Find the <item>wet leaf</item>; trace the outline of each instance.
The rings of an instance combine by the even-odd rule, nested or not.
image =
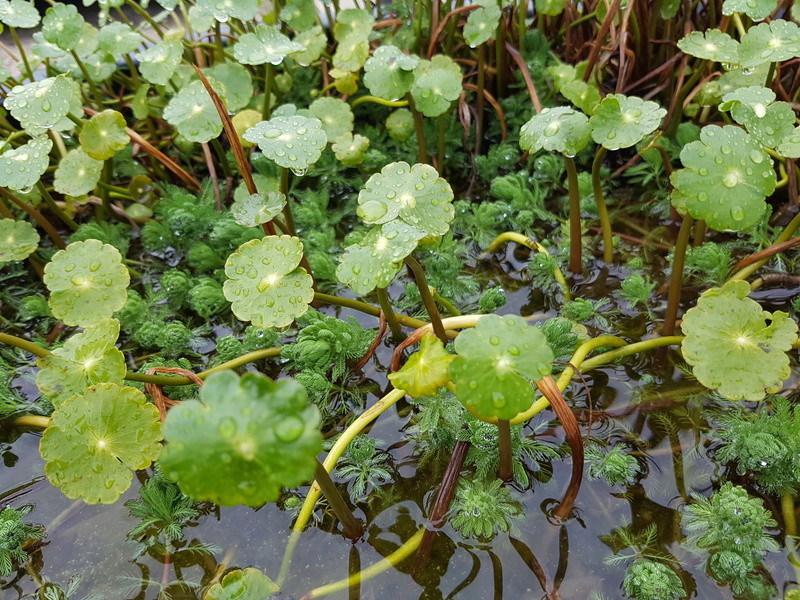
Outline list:
[[[278,328],[287,326],[307,311],[314,295],[311,276],[299,265],[303,255],[303,245],[299,238],[283,235],[248,241],[239,247],[237,251],[229,256],[225,265],[226,280],[223,289],[226,299],[232,303],[232,310],[239,320],[252,322],[254,326]]]
[[[81,38],[85,22],[75,6],[61,3],[56,3],[48,8],[42,21],[41,31],[47,41],[56,45],[63,50],[74,50]]]
[[[800,127],[796,127],[793,131],[784,138],[778,146],[777,151],[781,156],[788,158],[800,158]]]
[[[243,137],[250,142],[257,143],[266,157],[272,160],[280,166],[292,169],[298,175],[304,173],[306,169],[318,160],[327,143],[327,137],[322,127],[322,123],[318,119],[299,116],[275,117],[267,121],[263,121],[246,131]]]
[[[175,72],[178,65],[181,61],[183,53],[183,46],[182,42],[183,32],[166,34],[163,40],[134,56],[139,62],[140,73],[148,82],[159,85],[166,85]]]
[[[253,227],[270,221],[280,214],[286,203],[286,198],[281,192],[272,192],[265,194],[259,193],[248,195],[241,199],[236,199],[231,206],[231,213],[235,221],[240,225],[246,227]]]
[[[71,196],[81,196],[87,194],[95,188],[102,174],[103,162],[90,157],[80,147],[69,152],[66,156],[61,159],[55,173],[54,187],[57,192]]]
[[[796,23],[780,19],[776,19],[769,23],[762,23],[750,28],[741,39],[739,50],[739,58],[738,63],[743,67],[754,67],[763,63],[772,62],[781,62],[795,57],[800,56],[800,27]]]
[[[548,71],[553,78],[553,82],[556,89],[577,108],[587,115],[593,115],[595,109],[602,99],[599,90],[595,81],[583,82],[583,73],[586,67],[586,63],[580,63],[576,66],[565,64],[560,64],[549,67]]]
[[[183,87],[169,102],[163,112],[164,119],[177,128],[178,132],[188,140],[193,142],[204,143],[216,138],[222,133],[222,122],[210,96],[201,81],[196,80]],[[219,82],[209,79],[213,89],[220,95],[224,97],[224,87]]]
[[[332,145],[332,149],[336,158],[340,160],[345,166],[353,167],[361,164],[364,160],[370,144],[369,139],[358,134],[346,133],[341,136],[337,137]]]
[[[778,0],[724,0],[721,12],[725,15],[731,15],[736,12],[745,14],[755,21],[761,21],[768,17],[777,8]]]
[[[140,47],[144,40],[142,36],[125,23],[116,22],[112,22],[100,28],[97,39],[98,43],[98,47],[102,52],[116,56],[127,54],[134,52]]]
[[[5,101],[4,105],[19,122],[23,128],[34,134],[40,134],[46,129],[65,130],[73,127],[73,123],[66,118],[67,114],[76,110],[80,111],[81,103],[79,84],[67,75],[61,75],[13,87]]]
[[[737,126],[706,126],[701,130],[700,140],[687,144],[681,151],[681,160],[685,168],[674,171],[671,178],[674,189],[672,195],[673,204],[682,213],[688,212],[696,219],[705,220],[708,226],[717,230],[742,230],[756,223],[766,208],[765,198],[775,190],[776,178],[771,159],[758,142]]]
[[[113,383],[122,385],[126,372],[125,356],[115,347],[120,329],[119,321],[110,318],[101,320],[69,338],[61,348],[53,350],[52,354],[37,360],[37,365],[40,369],[36,376],[36,384],[40,392],[58,406],[70,397],[84,393],[90,386],[100,383]]]
[[[56,252],[44,270],[44,282],[51,294],[49,303],[54,316],[68,325],[84,327],[110,317],[125,304],[127,297],[127,289],[130,280],[128,272],[122,262],[122,257],[117,249],[96,239],[70,243],[66,249]]]
[[[212,585],[203,596],[203,600],[264,600],[274,593],[279,591],[279,587],[271,579],[255,568],[247,568],[243,570],[235,570],[226,574],[219,583]]]
[[[321,122],[322,128],[326,133],[328,142],[333,142],[336,138],[353,131],[354,116],[349,104],[338,98],[330,97],[322,97],[315,100],[309,107],[310,114]]]
[[[111,158],[118,152],[128,146],[130,140],[126,131],[126,121],[121,113],[109,109],[95,115],[84,124],[79,135],[81,147],[88,156],[97,160],[106,160]]]
[[[64,401],[51,416],[51,425],[45,430],[40,443],[40,453],[45,462],[45,474],[53,486],[60,487],[67,498],[82,499],[89,504],[113,504],[130,486],[133,471],[147,468],[160,455],[162,434],[158,411],[154,405],[147,403],[145,396],[135,388],[108,383],[101,383],[91,387],[82,394]]]
[[[303,50],[294,52],[292,55],[293,60],[304,66],[307,66],[319,59],[327,44],[327,38],[321,26],[315,26],[301,32],[292,40],[303,47]]]
[[[450,377],[455,385],[456,395],[465,406],[488,418],[509,419],[530,407],[534,392],[531,381],[537,381],[550,374],[554,356],[542,331],[536,327],[530,327],[523,318],[513,315],[502,316],[488,315],[479,320],[475,328],[463,332],[456,338],[455,345],[457,356],[452,360],[449,370]]]
[[[334,67],[343,71],[355,72],[360,70],[369,56],[369,38],[376,20],[365,10],[353,8],[349,8],[338,11],[333,31],[334,38],[338,43],[333,58]]]
[[[636,144],[658,128],[667,111],[654,102],[617,94],[612,94],[603,99],[597,106],[589,122],[593,140],[610,150],[630,147]]]
[[[197,6],[209,13],[218,21],[224,23],[232,19],[238,19],[244,21],[251,21],[256,17],[258,10],[259,0],[197,0]]]
[[[246,107],[253,100],[254,90],[251,76],[248,70],[238,63],[220,63],[203,71],[209,81],[217,81],[222,84],[222,89],[217,92],[221,95],[224,91],[223,99],[229,111],[236,112]]]
[[[678,47],[685,53],[700,58],[725,64],[737,64],[739,59],[739,43],[730,36],[712,27],[704,32],[694,31],[678,41]]]
[[[282,488],[290,488],[308,481],[314,477],[317,455],[322,449],[319,412],[314,405],[309,404],[303,387],[291,378],[274,382],[262,374],[248,373],[241,378],[232,371],[223,371],[209,377],[200,392],[200,401],[187,401],[169,411],[164,428],[166,444],[160,460],[165,475],[176,482],[185,494],[197,500],[209,500],[224,506],[239,505],[257,506],[277,499]]]
[[[411,93],[418,110],[427,117],[436,117],[446,112],[454,101],[460,96],[462,89],[462,76],[460,66],[447,56],[437,55],[430,60],[421,60],[414,72],[414,82],[411,89]]]
[[[317,21],[317,10],[313,0],[289,0],[283,7],[280,12],[280,19],[292,29],[298,32],[305,31],[313,27]]]
[[[39,12],[32,1],[20,0],[2,0],[0,3],[0,21],[9,27],[22,28],[31,28],[37,26],[40,21],[40,17]]]
[[[411,355],[400,370],[387,376],[395,388],[404,390],[413,398],[419,398],[434,395],[441,387],[445,387],[449,381],[448,369],[451,362],[455,357],[447,352],[442,343],[435,335],[427,334],[422,337],[420,349]]]
[[[40,237],[34,227],[29,223],[25,221],[16,221],[12,219],[4,218],[0,220],[0,265],[8,262],[24,260],[38,248]]]
[[[364,66],[364,83],[372,95],[391,100],[402,97],[409,92],[414,81],[414,71],[419,63],[419,58],[414,55],[405,54],[398,47],[388,45],[378,47],[373,54],[366,62]]]
[[[28,191],[37,183],[49,165],[49,153],[52,148],[52,141],[46,136],[36,137],[19,147],[6,150],[0,157],[0,185],[12,190],[23,191]]]
[[[494,38],[501,16],[501,11],[496,0],[477,0],[476,4],[481,7],[469,13],[466,24],[463,30],[463,37],[470,47],[475,48],[489,40]]]
[[[703,293],[695,306],[685,314],[681,326],[685,336],[681,346],[683,355],[699,382],[730,400],[762,400],[767,393],[774,393],[791,373],[787,353],[797,339],[797,324],[781,311],[770,313],[762,310],[759,304],[748,297],[750,286],[746,281],[731,281],[720,288],[713,288]]]
[[[541,113],[535,115],[522,127],[520,135],[520,147],[524,150],[535,152],[542,149],[549,151],[555,151],[571,157],[584,149],[591,139],[591,131],[588,118],[583,114],[568,107],[544,108]]]
[[[266,25],[258,25],[253,33],[247,33],[241,36],[233,48],[234,57],[243,64],[258,65],[268,63],[274,65],[278,65],[289,55],[296,52],[303,52],[306,48],[298,43],[292,41],[275,27]]]

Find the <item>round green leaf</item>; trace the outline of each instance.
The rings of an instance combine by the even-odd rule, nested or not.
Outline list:
[[[75,6],[61,3],[57,3],[48,8],[42,21],[42,26],[41,30],[46,40],[62,49],[67,51],[75,49],[81,38],[85,21]]]
[[[667,111],[661,108],[654,102],[646,101],[636,97],[629,97],[617,94],[607,96],[597,105],[589,122],[593,140],[610,150],[630,147],[636,144],[659,127]]]
[[[585,67],[585,63],[580,63],[578,67],[565,64],[559,64],[549,67],[548,71],[553,78],[553,82],[556,89],[577,108],[587,115],[593,115],[596,106],[601,102],[600,93],[596,83],[591,80],[587,83],[583,79],[583,74]]]
[[[411,93],[418,110],[428,117],[435,117],[444,113],[449,109],[452,102],[458,99],[462,90],[462,76],[460,66],[447,56],[435,55],[431,61],[421,60],[414,72],[414,82],[411,89]]]
[[[731,111],[735,106],[744,105],[752,109],[758,118],[765,116],[767,107],[770,104],[776,99],[776,95],[771,89],[760,86],[749,86],[736,89],[726,93],[722,97],[722,101],[719,106],[720,110]]]
[[[522,149],[533,152],[543,149],[549,151],[556,151],[571,157],[584,149],[591,139],[591,130],[588,118],[583,114],[568,107],[544,108],[541,113],[533,116],[521,129],[519,145]]]
[[[108,383],[101,383],[89,388],[84,394],[65,400],[52,414],[50,425],[45,431],[40,442],[40,453],[45,462],[45,474],[53,486],[60,487],[67,498],[82,499],[88,504],[113,503],[129,488],[132,478],[131,470],[145,469],[158,457],[161,450],[161,425],[157,408],[147,402],[143,393],[134,388]]]
[[[81,147],[88,156],[97,160],[106,160],[111,158],[118,152],[128,146],[129,138],[126,129],[126,121],[122,114],[116,111],[109,109],[95,115],[84,124],[79,135]]]
[[[401,108],[390,113],[385,122],[386,129],[390,137],[397,141],[403,142],[407,140],[413,135],[415,130],[413,116],[409,109]]]
[[[49,165],[49,153],[52,148],[52,141],[46,135],[32,139],[20,147],[5,151],[0,157],[0,185],[12,190],[29,191],[39,180]]]
[[[762,310],[758,303],[747,297],[751,287],[746,281],[731,281],[720,288],[713,288],[703,293],[695,307],[686,312],[681,325],[685,337],[681,345],[683,356],[691,366],[695,377],[705,386],[716,391],[729,400],[762,400],[766,394],[777,391],[782,383],[791,373],[787,353],[797,339],[797,325],[786,313],[778,311],[771,313]]]
[[[327,143],[327,137],[318,119],[299,116],[276,117],[267,121],[262,121],[245,132],[243,137],[250,142],[257,143],[266,157],[272,160],[280,166],[291,169],[296,175],[301,175],[318,160]]]
[[[71,196],[79,196],[87,194],[95,188],[102,174],[103,162],[95,159],[86,154],[83,149],[79,148],[70,151],[61,160],[55,174],[54,187],[58,192]]]
[[[333,58],[333,64],[335,68],[342,71],[353,72],[360,70],[369,56],[369,39],[375,20],[369,12],[361,9],[350,8],[339,11],[336,16],[337,20],[333,29],[334,38],[338,43]]]
[[[105,53],[114,56],[118,56],[131,53],[137,50],[143,42],[144,38],[127,24],[119,22],[112,22],[100,28],[97,38],[99,50]]]
[[[12,88],[5,101],[4,105],[19,122],[23,128],[34,133],[41,133],[43,129],[52,128],[58,130],[69,129],[73,125],[65,126],[63,122],[67,114],[74,110],[76,101],[79,109],[81,104],[79,84],[67,75],[60,75]]]
[[[370,144],[369,139],[358,134],[353,135],[349,132],[336,138],[332,146],[333,154],[346,166],[353,167],[361,164],[364,160]]]
[[[780,19],[776,19],[769,23],[762,23],[750,28],[741,39],[739,50],[739,64],[744,67],[753,67],[768,62],[781,62],[795,57],[800,56],[800,27],[796,23]]]
[[[204,143],[216,138],[221,134],[223,128],[221,119],[207,90],[201,81],[195,80],[185,86],[172,98],[164,109],[163,116],[166,121],[177,128],[178,132],[188,140],[193,142]],[[208,80],[218,94],[223,95],[221,84],[212,80]]]
[[[359,194],[357,214],[368,224],[383,224],[397,219],[411,228],[410,235],[415,236],[418,240],[428,236],[440,236],[448,231],[450,223],[454,217],[454,210],[452,204],[453,192],[449,185],[430,165],[418,164],[411,166],[405,162],[397,162],[384,166],[380,173],[372,174]]]
[[[265,600],[272,594],[279,591],[278,585],[256,568],[247,568],[243,570],[235,570],[226,574],[219,583],[212,585],[203,596],[203,600]]]
[[[366,86],[373,95],[390,100],[403,97],[410,90],[414,80],[414,70],[419,63],[419,57],[403,53],[398,47],[387,45],[378,47],[364,65],[364,74],[363,79]]]
[[[233,47],[233,55],[240,63],[252,65],[259,65],[267,63],[274,65],[278,65],[289,55],[296,52],[302,52],[306,50],[304,46],[291,40],[280,32],[277,27],[266,25],[258,25],[253,33],[247,33],[239,37],[239,41]]]
[[[766,207],[765,198],[775,190],[776,176],[769,156],[754,139],[743,130],[734,126],[706,126],[701,130],[700,140],[689,143],[682,150],[680,156],[685,168],[674,171],[671,178],[674,189],[672,195],[673,204],[682,213],[688,212],[696,219],[705,220],[708,226],[716,230],[742,230],[754,224],[761,216]]]
[[[434,395],[441,387],[445,387],[449,381],[448,369],[451,362],[455,357],[447,352],[439,338],[431,334],[425,334],[422,338],[419,350],[411,355],[399,371],[389,374],[388,377],[395,388],[404,390],[413,398],[419,398]]]
[[[20,28],[32,28],[39,24],[40,20],[39,12],[32,1],[21,0],[2,0],[0,3],[0,21],[9,27]]]
[[[535,0],[535,11],[540,14],[551,16],[558,16],[563,12],[566,4],[566,0]]]
[[[115,346],[120,330],[119,322],[115,319],[104,319],[69,338],[62,347],[55,350],[49,355],[38,359],[37,364],[40,369],[36,376],[36,384],[41,394],[49,398],[57,406],[70,397],[84,393],[87,388],[98,383],[114,383],[122,385],[126,372],[125,356]]]
[[[259,0],[197,0],[197,6],[210,13],[217,21],[225,23],[231,18],[246,21],[251,21],[255,18],[258,11]]]
[[[504,316],[488,315],[478,321],[475,328],[463,332],[456,338],[455,345],[457,355],[450,364],[449,373],[455,387],[457,397],[465,406],[488,418],[509,419],[529,408],[534,393],[530,380],[537,381],[550,374],[554,355],[541,329],[529,326],[523,318],[513,315]]]
[[[226,280],[223,287],[224,295],[232,304],[233,313],[241,320],[252,322],[254,326],[278,328],[288,326],[292,321],[306,312],[314,294],[312,285],[313,281],[304,269],[298,266],[303,256],[303,244],[298,238],[284,235],[252,240],[240,246],[237,251],[229,256],[225,265]]]
[[[788,103],[780,101],[767,106],[764,116],[759,116],[751,107],[741,104],[734,106],[731,113],[737,123],[744,125],[750,134],[763,146],[769,148],[776,148],[786,137],[791,135],[794,129],[795,117],[794,109]]]
[[[229,111],[236,112],[246,107],[252,100],[254,93],[252,78],[248,70],[243,66],[237,63],[220,63],[210,68],[205,69],[204,73],[209,80],[213,80],[221,83],[224,90],[223,98]]]
[[[333,142],[336,138],[353,131],[354,116],[349,104],[338,98],[330,97],[322,97],[315,100],[309,107],[310,114],[321,122],[322,128],[326,133],[328,142]]]
[[[247,373],[241,379],[231,370],[209,376],[200,393],[200,401],[187,401],[169,410],[164,427],[166,444],[159,462],[166,476],[175,481],[186,495],[197,500],[209,500],[221,505],[239,505],[257,506],[277,499],[282,487],[291,488],[312,479],[315,472],[317,454],[322,450],[322,438],[319,430],[320,418],[317,408],[308,403],[305,391],[301,385],[289,378],[274,382],[262,374]]]
[[[28,222],[4,218],[0,220],[0,265],[7,262],[24,260],[38,248],[40,237],[34,227]]]
[[[183,56],[182,31],[181,33],[167,34],[162,41],[135,55],[138,61],[141,75],[149,82],[158,85],[166,85],[174,73]]]
[[[678,41],[678,47],[685,53],[703,59],[726,64],[736,64],[739,59],[739,43],[730,36],[715,28],[711,28],[703,32],[694,31]]]
[[[501,12],[500,8],[495,0],[477,0],[476,4],[480,5],[480,8],[469,13],[466,25],[463,30],[464,39],[468,43],[470,47],[475,48],[489,40],[494,38],[501,16]]]
[[[294,42],[302,46],[304,50],[292,52],[292,58],[301,65],[308,66],[319,58],[327,45],[327,38],[322,28],[318,25],[301,32],[295,37]]]
[[[188,18],[190,26],[196,31],[206,31],[212,28],[216,21],[212,12],[202,6],[195,4],[188,9]]]
[[[724,0],[721,12],[725,15],[731,15],[736,12],[745,14],[755,21],[761,21],[768,17],[777,8],[778,0]]]
[[[310,29],[315,25],[317,17],[317,12],[314,0],[289,0],[282,8],[280,14],[280,19],[295,31],[300,32]]]
[[[776,151],[782,156],[788,158],[800,158],[800,127],[797,127],[781,141]]]
[[[125,304],[127,297],[127,289],[130,279],[127,269],[122,263],[122,257],[117,249],[96,239],[70,243],[65,249],[56,252],[44,270],[44,282],[51,294],[49,304],[54,316],[68,325],[84,327],[110,317]]]
[[[384,288],[389,285],[402,266],[402,259],[409,255],[417,246],[419,230],[397,220],[372,229],[359,243],[348,246],[336,271],[337,279],[361,295],[367,294],[376,288]]]
[[[235,221],[240,225],[246,227],[253,227],[270,221],[280,214],[286,203],[286,197],[281,192],[271,192],[266,194],[261,193],[257,193],[235,200],[231,206],[231,213]]]

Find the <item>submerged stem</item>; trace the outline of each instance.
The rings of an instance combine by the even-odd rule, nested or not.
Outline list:
[[[362,536],[363,532],[363,528],[360,522],[355,517],[339,491],[336,487],[328,472],[320,461],[316,458],[316,465],[315,480],[327,500],[333,511],[342,524],[347,537],[352,540],[356,540]]]
[[[435,334],[441,340],[443,344],[447,345],[447,336],[441,320],[439,312],[432,294],[428,285],[426,277],[423,269],[419,262],[412,256],[407,256],[404,261],[411,271],[420,293],[421,298],[428,314]]]
[[[662,334],[666,336],[670,336],[674,334],[678,310],[680,302],[683,272],[685,262],[685,258],[694,219],[687,213],[683,218],[678,235],[674,252],[672,268],[669,287],[667,307],[662,328]]]
[[[505,482],[512,481],[512,456],[511,437],[510,424],[508,420],[502,419],[497,422],[499,438],[498,437],[499,460],[499,478]]]

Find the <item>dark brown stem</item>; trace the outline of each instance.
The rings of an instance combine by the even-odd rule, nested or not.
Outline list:
[[[510,421],[501,419],[497,423],[499,437],[498,441],[499,457],[499,478],[505,482],[510,482],[512,479],[512,455],[511,438]]]
[[[410,255],[403,260],[410,270],[417,285],[423,303],[429,316],[434,332],[446,346],[448,340],[446,334],[439,312],[432,294],[431,294],[423,268],[417,260]]]
[[[410,93],[405,97],[408,101],[408,106],[412,114],[414,122],[418,148],[418,154],[419,162],[423,164],[428,164],[429,162],[424,134],[423,116],[417,111],[413,98]]]
[[[661,332],[663,336],[670,336],[674,335],[676,319],[680,302],[682,285],[682,279],[686,253],[694,219],[687,213],[683,218],[679,231],[675,248],[669,287],[667,307],[664,321]]]
[[[316,470],[315,479],[321,490],[336,516],[343,525],[345,535],[350,539],[354,541],[360,538],[363,533],[363,528],[360,522],[355,517],[339,491],[336,487],[328,472],[320,461],[316,458]]]
[[[576,275],[582,273],[582,244],[581,233],[580,202],[578,178],[576,166],[573,158],[566,156],[564,158],[566,166],[568,178],[569,204],[569,219],[570,243],[569,270]]]

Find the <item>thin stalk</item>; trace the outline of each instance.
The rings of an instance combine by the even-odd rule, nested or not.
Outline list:
[[[781,510],[784,522],[784,531],[786,536],[797,536],[797,525],[795,513],[795,504],[793,494],[788,492],[781,495]]]
[[[692,228],[693,218],[687,213],[683,218],[678,234],[674,254],[668,296],[667,307],[661,332],[665,336],[673,336],[675,329],[675,324],[681,297],[682,281],[686,253]]]
[[[504,75],[504,43],[503,20],[502,15],[497,27],[495,37],[495,85],[496,97],[499,99],[503,97],[504,93],[504,83],[503,79]]]
[[[592,165],[592,184],[599,217],[599,221],[603,239],[603,260],[610,265],[613,261],[613,254],[612,227],[604,197],[602,186],[600,170],[602,166],[602,162],[607,152],[605,147],[599,146]]]
[[[425,143],[423,119],[422,115],[417,110],[413,98],[410,93],[406,96],[409,108],[413,116],[418,148],[418,154],[419,162],[427,165],[429,161]]]
[[[35,427],[44,429],[48,427],[50,423],[50,418],[45,416],[33,415],[23,415],[13,419],[11,422],[12,425],[18,427]]]
[[[765,83],[765,87],[770,88],[771,90],[776,68],[776,62],[770,62],[768,73],[766,77]]]
[[[446,112],[437,118],[437,154],[438,170],[441,176],[444,174],[445,144],[445,122]]]
[[[103,111],[103,98],[98,87],[94,83],[87,70],[83,62],[74,50],[69,50],[90,89],[95,106],[99,111]]]
[[[233,177],[233,172],[224,149],[218,138],[214,138],[209,142],[217,155],[219,163],[222,169],[224,176],[229,179]]]
[[[437,293],[434,293],[433,296],[435,301],[445,309],[452,316],[461,316],[463,313],[451,302]]]
[[[800,228],[800,212],[788,223],[784,229],[776,238],[773,245],[789,240],[797,229]],[[730,278],[732,280],[744,280],[764,265],[772,257],[767,257],[743,268],[733,274]]]
[[[702,244],[705,236],[706,230],[706,224],[704,220],[697,220],[694,226],[693,243],[693,247],[697,247]]]
[[[393,338],[396,340],[401,340],[405,337],[402,331],[396,315],[394,311],[386,288],[378,288],[376,291],[378,301],[392,333]]]
[[[36,185],[40,192],[46,204],[60,220],[72,230],[75,231],[79,227],[75,221],[65,213],[62,210],[56,203],[42,182],[38,181]]]
[[[355,517],[339,491],[336,487],[330,475],[323,464],[316,458],[316,465],[315,480],[335,514],[343,526],[345,534],[350,540],[357,540],[363,535],[363,528],[360,522]]]
[[[511,435],[510,424],[508,420],[502,419],[497,422],[498,433],[499,467],[499,478],[505,482],[510,482],[512,479],[512,458]]]
[[[573,158],[564,156],[567,171],[569,195],[569,220],[570,242],[569,269],[573,274],[580,274],[582,271],[582,250],[580,208],[580,200],[578,178],[576,166]]]
[[[24,65],[28,79],[33,80],[33,73],[26,54],[24,48],[14,27],[9,27],[11,34],[19,53]]]
[[[270,105],[271,101],[271,90],[274,76],[273,67],[270,63],[266,63],[266,67],[264,83],[264,102],[262,108],[262,116],[264,120],[270,119],[271,109]]]
[[[476,102],[477,100],[476,113],[475,146],[474,151],[475,156],[480,155],[481,144],[483,133],[484,110],[485,96],[484,98],[485,76],[485,44],[480,44],[477,49],[477,83]]]
[[[388,100],[370,95],[365,95],[357,98],[351,102],[351,110],[361,104],[369,102],[389,107],[404,107],[409,105],[408,100]]]
[[[339,306],[361,312],[376,317],[380,317],[381,309],[372,305],[357,300],[316,292],[314,295],[314,301],[330,305]],[[395,313],[395,315],[400,324],[406,326],[416,329],[429,324],[424,321],[403,315]]]
[[[448,341],[446,333],[441,321],[440,315],[432,294],[428,285],[426,276],[422,267],[418,261],[412,256],[408,256],[403,260],[411,272],[419,290],[421,298],[430,319],[435,335],[446,345]]]
[[[25,351],[38,357],[47,357],[51,352],[34,343],[19,337],[4,333],[0,333],[0,343],[13,346]]]
[[[103,220],[108,220],[114,213],[110,201],[110,191],[107,187],[99,186],[103,212],[104,216]],[[108,159],[104,161],[101,177],[102,184],[103,183],[110,186],[113,175],[113,159]]]
[[[526,51],[526,45],[525,38],[527,30],[526,18],[527,8],[527,0],[518,0],[517,11],[517,24],[518,44],[520,51],[524,54]]]
[[[37,210],[32,206],[19,199],[11,192],[7,190],[0,190],[0,194],[4,195],[20,208],[33,218],[42,228],[48,235],[56,247],[63,250],[67,246],[63,239],[52,224]]]
[[[285,223],[291,235],[296,236],[296,228],[289,200],[289,170],[285,167],[280,167],[280,187],[279,189],[286,199],[286,204],[284,205],[283,212]]]
[[[164,39],[164,34],[158,24],[152,18],[147,11],[139,6],[139,2],[134,0],[126,0],[126,4],[132,8],[141,18],[145,20],[156,33],[160,38]]]

